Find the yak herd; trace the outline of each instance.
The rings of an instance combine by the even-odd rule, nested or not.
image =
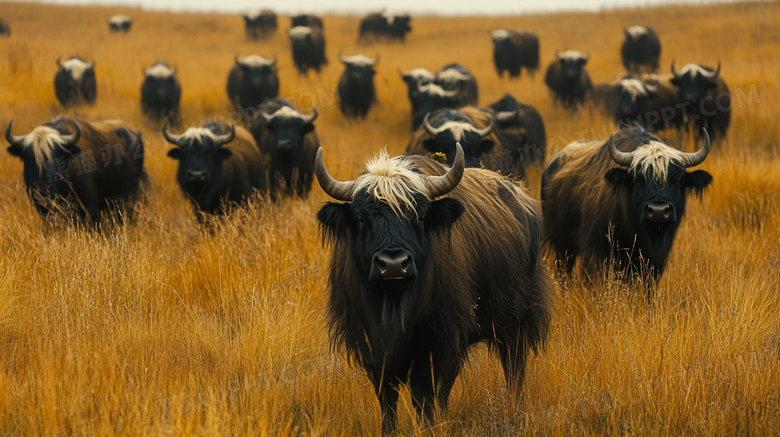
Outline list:
[[[332,340],[360,363],[372,381],[381,407],[383,433],[395,431],[398,384],[407,384],[420,417],[431,418],[437,403],[443,408],[472,343],[485,342],[499,355],[510,391],[520,393],[528,354],[544,346],[551,318],[552,278],[545,270],[544,248],[557,260],[558,274],[570,275],[578,258],[585,273],[614,260],[612,267],[653,284],[664,271],[689,195],[701,196],[713,179],[709,172],[687,170],[704,162],[714,141],[725,136],[729,123],[730,94],[718,68],[689,64],[678,70],[672,62],[670,75],[657,75],[661,47],[658,36],[649,26],[626,27],[621,55],[628,74],[610,83],[593,85],[586,68],[590,55],[574,50],[559,51],[546,70],[545,81],[555,102],[571,112],[588,105],[613,117],[621,129],[605,141],[571,143],[548,162],[542,173],[540,209],[522,185],[528,163],[545,163],[546,135],[543,119],[535,108],[510,96],[480,108],[476,77],[463,65],[449,64],[434,72],[419,68],[399,72],[408,89],[412,129],[405,155],[390,158],[384,152],[366,164],[366,170],[353,181],[339,182],[328,174],[314,124],[318,113],[304,114],[278,96],[277,60],[258,55],[236,56],[227,81],[227,95],[236,108],[257,108],[255,117],[242,126],[216,121],[175,134],[181,91],[175,69],[160,60],[145,69],[140,98],[143,112],[163,122],[163,136],[172,146],[167,155],[177,161],[176,181],[200,217],[227,213],[255,193],[306,198],[315,177],[326,194],[339,202],[328,202],[316,213],[322,236],[332,250],[329,272],[328,312]],[[46,218],[65,203],[83,222],[96,221],[105,210],[138,197],[144,180],[142,135],[118,120],[96,121],[64,115],[20,137],[12,133],[12,120],[5,131],[9,154],[22,159],[24,182],[37,211]],[[374,76],[379,57],[338,54],[345,69],[339,82],[340,108],[345,117],[365,118],[376,100]],[[532,77],[539,67],[539,38],[532,32],[500,29],[491,32],[496,72],[518,79],[523,68]],[[95,102],[96,94],[95,62],[74,57],[61,61],[54,80],[55,95],[64,108]],[[301,73],[327,65],[322,19],[312,15],[293,16],[288,30],[294,63]],[[364,17],[359,27],[359,41],[403,41],[411,29],[409,16],[381,12]],[[694,126],[702,146],[694,153],[684,153],[654,134],[658,129]],[[251,39],[267,38],[277,30],[277,15],[266,10],[245,14],[246,34]],[[133,19],[119,15],[108,20],[111,32],[129,32]],[[96,157],[108,155],[114,165],[96,166]],[[11,32],[0,19],[0,32]]]

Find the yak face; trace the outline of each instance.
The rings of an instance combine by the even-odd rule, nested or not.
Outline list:
[[[561,66],[561,73],[563,77],[569,80],[573,80],[580,77],[584,66],[588,62],[588,57],[580,52],[568,50],[557,54],[558,60]]]
[[[275,149],[281,156],[290,159],[296,158],[301,152],[303,148],[305,135],[315,130],[313,123],[319,113],[315,108],[314,113],[309,115],[302,114],[290,106],[283,106],[272,114],[268,114],[264,108],[261,112],[266,121],[265,126],[274,139]]]
[[[408,88],[408,96],[411,101],[416,101],[419,97],[419,86],[425,86],[434,81],[435,77],[434,73],[422,68],[417,68],[410,71],[400,72],[399,73],[406,84]]]
[[[352,184],[356,187],[348,203],[328,203],[321,208],[317,216],[324,235],[331,242],[348,242],[347,252],[350,259],[344,260],[358,284],[362,284],[365,299],[379,314],[384,325],[400,325],[413,309],[415,302],[425,297],[420,295],[426,287],[432,257],[431,240],[435,234],[448,231],[464,210],[462,203],[452,198],[432,200],[423,176],[416,172],[412,160],[406,157],[389,158],[384,151],[380,156],[369,162],[365,173]]]
[[[288,31],[290,36],[291,41],[294,49],[300,49],[308,46],[311,40],[312,29],[307,26],[297,26],[292,28]]]
[[[163,132],[167,140],[177,146],[168,151],[168,156],[173,159],[178,160],[177,178],[183,189],[187,194],[196,196],[200,193],[222,174],[222,162],[232,156],[232,152],[222,146],[232,140],[236,129],[232,128],[231,133],[220,135],[213,132],[218,128],[209,122],[204,128],[191,128],[181,135],[174,135],[167,132],[167,123],[163,130]]]
[[[697,64],[688,64],[677,72],[674,68],[674,61],[672,64],[672,71],[675,77],[671,79],[671,83],[678,88],[679,97],[681,101],[690,103],[692,109],[696,109],[701,101],[707,96],[710,91],[718,86],[715,80],[718,77],[720,69],[720,62],[716,71]]]
[[[167,100],[175,91],[177,84],[175,76],[176,70],[171,68],[163,62],[158,61],[149,68],[144,71],[145,79],[150,96],[162,101]]]
[[[85,76],[89,74],[94,74],[94,63],[88,63],[77,57],[73,57],[63,62],[57,61],[60,68],[64,73],[67,85],[73,89],[79,89]]]
[[[236,58],[236,63],[242,72],[245,83],[255,89],[259,89],[263,83],[267,82],[269,78],[276,74],[275,64],[277,60],[271,60],[261,56],[255,55],[251,55],[240,60]]]
[[[653,246],[653,242],[658,244],[673,237],[685,212],[687,194],[694,194],[699,198],[713,179],[710,174],[702,170],[687,172],[685,166],[686,154],[657,141],[650,141],[633,151],[633,161],[628,169],[614,168],[606,172],[605,177],[608,183],[615,189],[624,192],[628,200],[629,210],[637,229],[640,240],[644,239],[644,246]]]
[[[617,109],[616,120],[633,117],[644,112],[646,108],[648,100],[652,99],[655,95],[656,87],[647,85],[640,80],[631,76],[625,76],[618,84],[621,94]]]
[[[67,166],[70,159],[78,157],[81,151],[76,144],[81,136],[81,129],[74,123],[76,130],[74,134],[66,135],[49,126],[39,126],[26,136],[14,136],[11,132],[13,119],[6,129],[6,138],[10,145],[7,150],[12,155],[20,158],[23,162],[23,175],[26,187],[38,211],[42,214],[46,214],[48,201],[58,197],[67,197],[71,192],[71,181],[75,174],[69,174],[72,170]]]
[[[456,110],[445,109],[437,112],[431,117],[427,115],[423,121],[423,125],[432,138],[425,139],[422,144],[425,149],[432,153],[443,153],[447,158],[447,164],[452,165],[456,155],[456,144],[459,143],[463,149],[467,166],[474,167],[479,167],[479,162],[482,154],[490,152],[495,146],[493,140],[484,138],[492,132],[493,122],[486,129],[480,129],[474,126],[472,120]],[[428,118],[434,120],[429,123]]]
[[[647,39],[649,32],[648,28],[638,25],[637,25],[624,29],[624,30],[627,39],[634,42],[639,43]]]

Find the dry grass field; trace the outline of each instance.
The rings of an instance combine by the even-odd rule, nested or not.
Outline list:
[[[409,135],[410,117],[406,89],[396,70],[423,67],[433,70],[456,60],[472,70],[480,83],[480,103],[486,105],[508,92],[541,110],[550,139],[548,157],[580,135],[604,137],[606,117],[585,112],[572,116],[552,105],[540,71],[534,79],[498,79],[492,65],[492,44],[486,32],[499,27],[532,29],[540,36],[543,69],[558,50],[577,49],[592,54],[587,68],[597,84],[623,75],[619,54],[623,26],[648,23],[658,31],[662,42],[662,74],[672,62],[723,63],[721,76],[746,96],[734,109],[731,129],[702,166],[714,176],[714,183],[701,201],[692,199],[653,305],[646,305],[641,293],[611,278],[557,287],[550,340],[545,352],[531,359],[521,405],[509,401],[498,360],[477,346],[454,389],[448,411],[432,426],[416,423],[408,392],[399,403],[400,430],[403,435],[777,435],[780,425],[780,17],[780,3],[748,3],[523,16],[455,18],[413,17],[413,31],[405,44],[357,45],[358,16],[324,16],[329,64],[320,75],[299,76],[294,70],[285,31],[290,19],[280,16],[280,31],[268,42],[247,41],[240,16],[156,13],[126,8],[70,7],[3,2],[0,13],[12,27],[12,36],[0,39],[0,126],[15,118],[14,131],[20,135],[63,113],[52,91],[57,57],[75,54],[96,62],[97,105],[76,110],[89,118],[120,118],[143,132],[148,141],[147,170],[153,182],[134,222],[103,233],[44,226],[25,194],[21,162],[0,150],[0,435],[377,435],[380,427],[379,407],[368,379],[329,346],[324,316],[328,252],[319,241],[315,213],[327,198],[316,183],[309,200],[286,200],[270,205],[259,198],[218,223],[214,231],[200,227],[174,180],[176,162],[166,157],[159,125],[140,114],[141,68],[163,58],[180,70],[183,122],[194,125],[231,111],[224,84],[235,54],[278,56],[282,95],[305,107],[315,95],[321,115],[315,122],[330,172],[338,179],[354,178],[368,158],[385,146],[391,155],[403,152]],[[380,104],[365,121],[345,121],[331,97],[341,71],[338,52],[382,55],[376,78]],[[105,20],[118,12],[136,17],[128,35],[110,35]],[[538,198],[538,170],[532,170],[528,186]],[[683,135],[671,135],[678,145],[687,142]]]

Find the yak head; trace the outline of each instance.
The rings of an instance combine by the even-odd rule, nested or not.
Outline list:
[[[378,63],[379,59],[378,54],[373,60],[361,54],[353,56],[343,57],[340,52],[339,56],[339,60],[344,64],[346,68],[343,74],[350,82],[363,83],[372,81],[375,74],[374,66]]]
[[[312,114],[306,115],[302,114],[287,104],[283,104],[280,108],[270,115],[267,111],[267,106],[261,107],[261,114],[265,120],[265,128],[270,134],[274,142],[275,150],[283,156],[291,159],[297,157],[303,149],[305,135],[315,130],[313,123],[319,114],[315,107]]]
[[[617,120],[634,117],[645,112],[648,101],[654,98],[658,87],[656,86],[647,84],[637,78],[630,76],[626,76],[617,83],[620,93],[620,99],[617,107],[616,118]]]
[[[434,81],[436,75],[430,71],[423,68],[417,68],[409,71],[399,71],[399,74],[407,85],[408,89],[408,98],[413,102],[419,98],[419,86],[427,85]]]
[[[496,112],[496,118],[499,127],[503,129],[514,126],[523,126],[527,121],[527,120],[520,105],[515,98],[508,94],[506,94],[503,98],[492,104],[488,108]]]
[[[424,115],[440,109],[449,108],[455,108],[459,106],[459,91],[455,90],[447,90],[435,83],[429,83],[424,86],[421,79],[417,84],[417,90],[414,101],[412,99],[413,107],[413,125],[415,129],[419,126]]]
[[[189,128],[184,134],[178,135],[168,132],[168,122],[167,119],[163,129],[163,135],[167,141],[176,146],[167,152],[169,157],[178,161],[177,178],[183,190],[190,195],[198,195],[215,180],[221,176],[222,162],[232,156],[232,152],[223,146],[233,140],[235,136],[235,127],[231,122],[230,131],[222,134],[222,125],[214,122],[209,122],[201,128]]]
[[[612,160],[622,167],[609,169],[605,175],[606,182],[614,189],[625,194],[627,199],[630,213],[637,227],[640,246],[645,242],[645,246],[671,241],[685,212],[686,198],[690,194],[700,197],[712,181],[711,175],[702,169],[688,173],[685,169],[701,164],[710,152],[710,139],[705,129],[703,143],[700,150],[694,153],[684,153],[663,143],[656,137],[643,131],[636,135],[637,128],[631,128],[618,134],[620,144],[640,143],[638,147],[629,147],[634,151],[626,152],[619,151],[611,135],[607,147]]]
[[[293,48],[299,48],[307,46],[311,40],[312,28],[308,26],[296,26],[289,29],[288,32]]]
[[[647,37],[649,33],[649,28],[640,25],[636,25],[626,28],[624,28],[624,32],[627,39],[634,42],[639,42],[644,41]]]
[[[69,168],[69,161],[79,155],[81,151],[77,144],[81,136],[81,128],[75,121],[71,120],[73,132],[68,134],[61,131],[65,129],[67,125],[62,126],[59,130],[47,125],[36,127],[29,135],[17,136],[12,134],[13,119],[9,122],[5,135],[6,139],[10,145],[7,149],[10,154],[19,158],[24,162],[23,175],[26,187],[36,207],[40,213],[45,215],[47,211],[47,202],[51,199],[58,197],[68,197],[71,192],[71,179],[77,175],[70,173],[74,170]]]
[[[489,33],[493,42],[497,47],[506,44],[510,39],[510,38],[514,33],[514,31],[502,29],[498,29]]]
[[[443,109],[426,115],[423,121],[423,127],[431,137],[424,140],[422,144],[425,149],[431,153],[443,153],[447,158],[448,165],[453,165],[457,147],[462,147],[467,165],[472,166],[479,166],[481,155],[492,150],[495,144],[491,139],[485,138],[493,131],[494,125],[492,114],[485,111],[490,117],[490,124],[482,129],[476,127],[470,117],[456,110],[448,109]]]
[[[448,193],[456,187],[463,176],[465,164],[462,149],[458,146],[457,155],[451,168],[442,176],[429,176],[418,173],[413,158],[402,156],[390,159],[385,152],[367,164],[366,172],[352,182],[338,182],[329,175],[322,160],[322,147],[318,150],[315,163],[315,174],[323,190],[330,196],[347,203],[326,203],[317,214],[323,237],[336,248],[336,252],[348,258],[332,261],[341,265],[337,268],[347,270],[351,287],[357,289],[359,299],[375,312],[385,326],[401,326],[414,311],[416,302],[425,301],[424,291],[430,280],[429,272],[433,257],[437,255],[431,253],[431,240],[436,233],[448,232],[464,210],[462,203],[454,198],[435,199]]]
[[[176,74],[178,70],[170,68],[164,61],[157,61],[148,68],[143,71],[145,78],[145,82],[151,95],[159,100],[166,100],[170,96],[174,94],[177,86]]]
[[[589,56],[577,51],[567,50],[556,54],[556,56],[561,66],[561,73],[563,77],[572,80],[580,77],[584,66],[588,62]]]
[[[84,77],[90,74],[94,74],[94,62],[89,63],[78,57],[72,57],[64,62],[61,62],[60,58],[57,59],[57,64],[65,76],[67,84],[70,88],[80,88],[83,81]]]
[[[275,59],[271,60],[262,56],[256,55],[251,55],[241,59],[235,56],[235,64],[242,72],[244,82],[252,88],[256,89],[261,87],[263,83],[267,82],[269,77],[276,75],[276,71],[275,67],[277,60]]]
[[[679,71],[675,69],[674,59],[671,65],[671,70],[674,76],[671,80],[671,83],[678,88],[678,94],[681,101],[690,103],[695,110],[703,99],[707,96],[710,91],[718,86],[716,81],[720,72],[721,66],[719,60],[717,69],[713,70],[698,64],[688,64]]]

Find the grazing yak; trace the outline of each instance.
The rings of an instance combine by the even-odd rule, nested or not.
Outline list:
[[[132,24],[133,20],[132,18],[124,15],[115,15],[108,20],[109,27],[110,33],[125,33],[129,32]]]
[[[157,118],[170,117],[174,119],[180,119],[180,108],[181,86],[176,76],[176,69],[172,69],[164,61],[157,61],[148,68],[143,71],[144,77],[141,88],[141,104],[143,112],[148,115]]]
[[[393,14],[385,12],[379,13],[372,13],[363,18],[360,25],[359,34],[359,41],[364,42],[375,40],[379,40],[398,41],[403,42],[407,33],[411,31],[410,21],[411,17],[405,14],[401,15]]]
[[[697,64],[688,64],[680,70],[676,70],[673,61],[671,65],[672,75],[671,84],[677,88],[678,100],[678,108],[682,109],[677,115],[678,124],[685,126],[692,121],[695,127],[694,132],[700,132],[706,128],[712,135],[713,139],[725,136],[729,126],[733,101],[728,87],[723,79],[719,75],[721,68],[720,61],[718,61],[718,68],[714,69]]]
[[[11,155],[21,158],[24,164],[24,181],[30,196],[39,214],[44,217],[63,211],[72,218],[76,217],[94,222],[98,221],[102,213],[124,202],[135,200],[138,195],[141,181],[145,179],[143,164],[145,153],[141,134],[131,129],[120,120],[89,120],[78,117],[63,116],[34,129],[29,135],[17,136],[12,133],[12,119],[8,125],[4,136],[10,145],[7,150]]]
[[[374,59],[370,59],[363,55],[359,55],[344,57],[339,53],[339,59],[346,67],[339,81],[338,87],[340,99],[340,108],[345,117],[354,117],[365,118],[370,108],[376,102],[376,93],[374,85],[374,77],[375,73],[374,66],[379,62],[379,55]]]
[[[306,198],[311,188],[314,158],[319,142],[313,123],[318,114],[315,107],[313,114],[307,115],[302,114],[295,109],[285,100],[277,99],[261,105],[260,112],[262,118],[252,122],[251,131],[261,152],[270,159],[268,166],[268,171],[270,182],[269,190],[273,199],[275,194],[291,195]]]
[[[544,123],[538,111],[532,106],[518,102],[511,95],[507,94],[501,99],[487,107],[496,113],[497,129],[503,134],[504,148],[513,151],[518,166],[523,168],[531,164],[544,165],[547,138]]]
[[[478,105],[478,89],[476,80],[469,70],[462,66],[457,64],[448,64],[435,74],[434,84],[441,86],[444,90],[451,91],[456,91],[455,98],[458,102],[459,106]]]
[[[266,192],[267,182],[265,162],[252,136],[247,130],[232,124],[228,127],[222,121],[210,121],[201,128],[192,127],[179,136],[169,132],[167,120],[163,128],[163,137],[175,147],[168,151],[168,156],[178,161],[176,179],[183,193],[191,202],[199,219],[203,220],[203,214],[225,214],[230,204],[240,204],[247,200],[256,190],[262,193]]]
[[[227,83],[227,92],[230,99],[238,110],[249,108],[255,108],[262,103],[278,96],[279,82],[277,71],[275,67],[277,60],[273,60],[257,55],[251,55],[240,59],[236,55],[235,64],[230,70]]]
[[[590,270],[610,259],[619,271],[630,269],[632,273],[655,280],[663,274],[677,230],[686,210],[686,197],[691,194],[700,197],[713,179],[710,174],[702,170],[687,172],[687,168],[701,164],[710,152],[710,140],[705,130],[702,149],[695,153],[685,153],[671,147],[652,134],[638,127],[631,127],[611,136],[607,141],[575,142],[566,147],[549,163],[542,176],[541,198],[546,242],[556,254],[560,268],[570,273],[577,258],[582,257]]]
[[[291,40],[293,60],[300,73],[305,75],[309,69],[313,69],[319,74],[321,66],[327,64],[328,62],[325,56],[325,42],[321,27],[298,26],[291,28],[288,32]]]
[[[273,11],[267,10],[255,10],[243,15],[245,22],[245,28],[246,34],[249,39],[266,39],[277,31],[277,16]]]
[[[584,67],[587,62],[589,57],[580,52],[576,51],[567,50],[556,55],[556,59],[549,66],[546,73],[545,82],[551,92],[553,99],[567,109],[576,109],[579,105],[583,104],[586,98],[592,90],[592,84],[589,76]]]
[[[456,155],[456,143],[460,144],[464,152],[467,167],[483,167],[498,171],[502,170],[500,159],[504,150],[502,138],[495,129],[495,122],[493,112],[475,107],[463,107],[459,109],[439,109],[426,115],[420,127],[411,135],[405,154],[425,156],[436,153],[444,153],[448,165],[452,165]],[[503,170],[507,170],[513,166],[507,165]]]
[[[484,342],[499,356],[509,392],[519,397],[523,387],[527,357],[544,346],[549,330],[552,287],[540,255],[541,223],[533,202],[518,183],[485,169],[465,169],[463,153],[460,147],[450,169],[428,158],[416,156],[389,157],[384,153],[368,163],[366,171],[354,181],[338,182],[328,174],[322,158],[322,148],[317,152],[315,175],[326,194],[345,203],[326,203],[317,214],[324,241],[332,248],[328,284],[328,310],[331,340],[335,347],[343,347],[349,357],[362,366],[373,384],[381,409],[382,433],[395,433],[399,384],[408,384],[416,411],[425,419],[432,419],[436,404],[445,409],[452,388],[473,344]]]
[[[661,49],[659,38],[655,31],[650,27],[635,25],[624,29],[625,39],[622,45],[621,50],[622,61],[624,66],[628,72],[637,74],[646,73],[654,73],[658,68],[659,60]]]
[[[494,61],[499,77],[503,77],[503,72],[506,70],[511,78],[515,78],[521,76],[521,68],[525,67],[528,73],[533,77],[539,66],[539,41],[538,37],[535,33],[525,32],[519,32],[512,30],[499,29],[490,33],[492,39],[494,44]]]
[[[642,79],[631,76],[627,76],[608,84],[599,84],[594,87],[592,95],[593,101],[597,108],[614,117],[615,121],[619,127],[635,124],[643,127],[649,131],[654,131],[675,126],[675,115],[677,100],[676,90],[672,87],[668,80],[654,76]]]
[[[322,30],[323,28],[323,23],[321,18],[317,16],[309,14],[299,14],[291,17],[291,26],[292,28],[301,26],[306,27],[316,27]]]
[[[10,26],[8,24],[3,18],[0,18],[0,36],[10,36],[11,32]]]
[[[64,108],[68,108],[83,103],[94,104],[96,97],[96,79],[94,69],[95,62],[89,63],[76,56],[74,56],[63,62],[57,59],[57,64],[60,68],[55,75],[54,81],[55,95]]]

